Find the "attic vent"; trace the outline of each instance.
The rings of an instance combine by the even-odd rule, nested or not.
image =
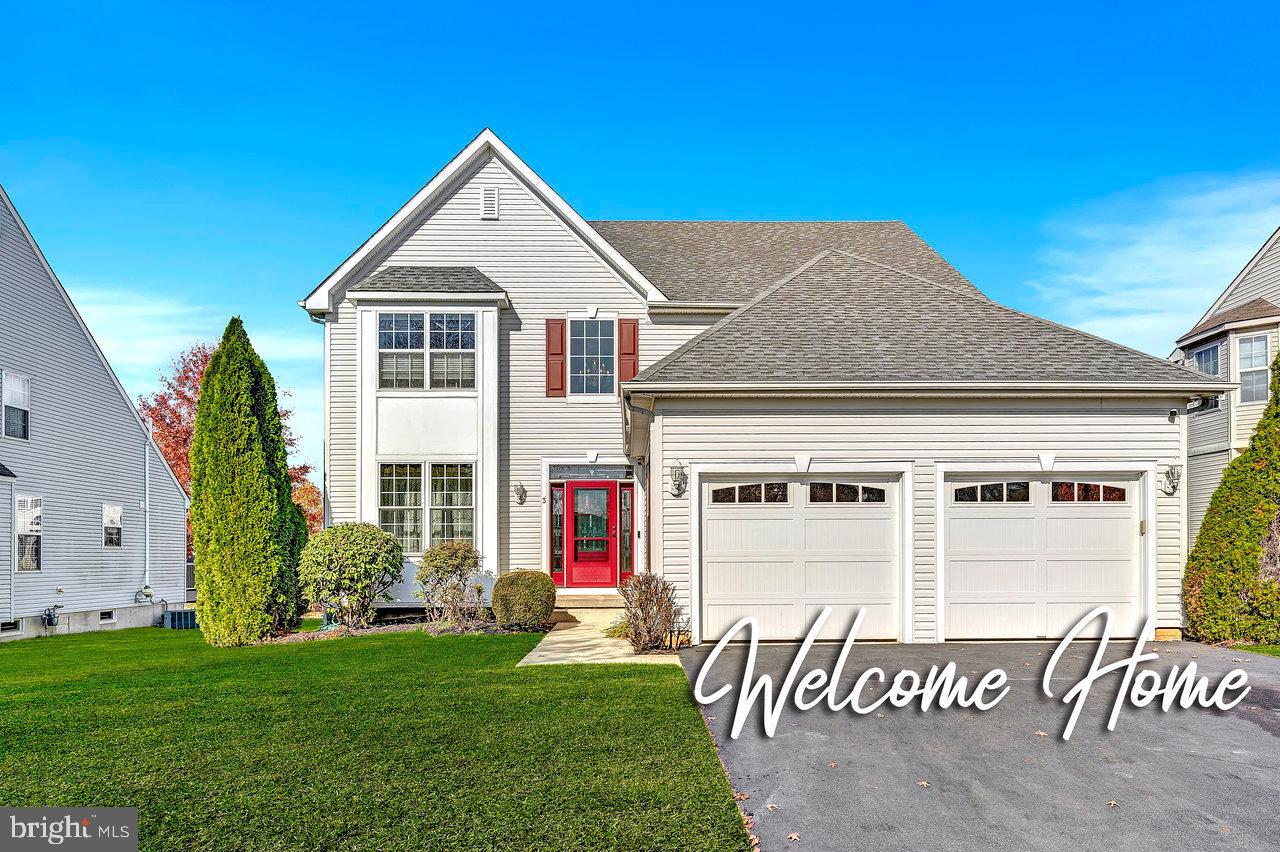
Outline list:
[[[499,187],[493,186],[483,187],[483,195],[481,217],[484,220],[495,220],[499,219]]]

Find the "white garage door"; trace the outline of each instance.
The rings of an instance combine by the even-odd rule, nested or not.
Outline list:
[[[1114,608],[1113,636],[1135,636],[1142,625],[1139,492],[1136,479],[1059,476],[1043,478],[949,479],[945,489],[944,633],[947,639],[1051,638],[1063,636],[1081,616],[1100,604]]]
[[[858,637],[866,639],[893,639],[899,637],[899,557],[898,482],[891,478],[778,477],[748,480],[720,480],[703,484],[701,534],[703,638],[715,641],[744,614],[758,618],[761,639],[795,639],[803,636],[815,615],[828,605],[833,611],[820,638],[843,639],[859,606],[868,610]]]

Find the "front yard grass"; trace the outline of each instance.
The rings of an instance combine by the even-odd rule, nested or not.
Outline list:
[[[650,665],[513,667],[541,638],[536,635],[430,637],[414,632],[233,649],[211,649],[197,632],[149,628],[20,641],[0,646],[0,804],[7,806],[138,806],[142,849],[316,850],[505,849],[746,850],[747,839],[723,772],[680,668]]]
[[[1242,645],[1237,648],[1254,653],[1280,657],[1280,645]]]

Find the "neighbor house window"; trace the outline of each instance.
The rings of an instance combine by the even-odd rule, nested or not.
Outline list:
[[[434,314],[430,314],[430,333],[429,337],[430,355],[430,387],[434,389],[454,388],[475,389],[475,315],[467,313]]]
[[[1195,368],[1207,374],[1217,377],[1219,373],[1219,346],[1214,344],[1194,353],[1194,364]],[[1203,398],[1194,410],[1198,413],[1220,409],[1220,398],[1216,396]]]
[[[42,497],[28,496],[17,496],[17,571],[39,571],[42,566],[42,514],[43,502]]]
[[[610,395],[615,393],[616,362],[615,357],[615,322],[610,319],[571,319],[569,323],[569,395]]]
[[[4,435],[11,438],[29,439],[30,406],[30,378],[10,372],[4,371],[1,379],[3,386],[3,401]]]
[[[1240,401],[1244,403],[1264,401],[1268,398],[1269,372],[1268,366],[1269,360],[1267,335],[1259,335],[1240,339],[1238,346],[1239,354]]]
[[[102,504],[103,543],[105,547],[122,547],[123,506],[115,504]]]
[[[474,541],[473,468],[472,464],[432,464],[431,469],[430,505],[431,515],[431,543],[450,540]]]
[[[422,488],[422,464],[381,464],[379,470],[379,524],[382,529],[399,539],[404,553],[422,553],[422,525],[423,511]]]
[[[378,317],[378,357],[379,389],[422,389],[425,385],[425,350],[424,313],[380,313]]]

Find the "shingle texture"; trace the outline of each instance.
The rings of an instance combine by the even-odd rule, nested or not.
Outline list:
[[[898,221],[836,222],[631,221],[594,221],[589,224],[671,300],[680,301],[745,303],[823,250],[843,249],[945,285],[978,293],[977,289],[904,223]]]
[[[390,266],[372,275],[350,289],[354,291],[378,291],[444,293],[465,293],[486,292],[501,293],[505,291],[475,267],[397,266]]]
[[[1205,383],[1205,375],[1096,337],[1003,307],[975,293],[940,286],[844,253],[831,251],[790,279],[768,290],[641,373],[636,382],[769,382],[804,383],[922,382],[944,384],[960,382]]]
[[[0,477],[11,478],[16,478],[16,475],[6,466],[2,463],[0,463]]]
[[[1184,340],[1209,329],[1229,323],[1268,318],[1280,315],[1280,307],[1265,299],[1259,298],[1242,305],[1220,312],[1209,317],[1195,327],[1179,340]]]

